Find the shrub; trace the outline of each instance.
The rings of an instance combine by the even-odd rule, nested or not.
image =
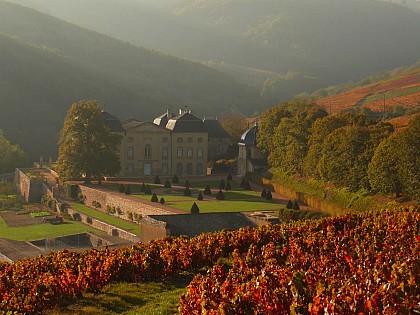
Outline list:
[[[199,209],[198,205],[194,202],[191,208],[191,214],[199,214]]]
[[[156,175],[154,180],[154,184],[161,184],[161,181],[158,175]]]
[[[153,202],[158,202],[158,198],[156,194],[157,193],[153,193],[153,197],[152,195],[151,200]]]
[[[265,197],[267,201],[268,200],[272,200],[272,194],[270,190],[268,190]]]
[[[126,213],[127,219],[131,221],[135,220],[134,219],[133,212],[129,211],[127,212]]]
[[[243,190],[252,190],[250,183],[247,181],[246,181],[243,188],[245,189]]]
[[[144,182],[143,182],[141,186],[140,185],[140,190],[141,192],[145,192],[146,186]]]
[[[293,204],[291,200],[288,200],[287,204],[286,205],[286,209],[293,209]]]
[[[159,202],[162,204],[165,204],[165,201],[163,197],[161,197]]]
[[[86,220],[86,221],[90,226],[93,222],[93,219],[91,217],[87,217]]]
[[[121,193],[125,193],[125,189],[126,189],[124,185],[125,184],[120,184],[119,188],[119,192]]]
[[[225,200],[225,196],[222,190],[219,190],[219,191],[216,196],[216,199],[219,200]]]
[[[145,188],[144,193],[147,195],[152,195],[152,190],[150,186],[148,185],[146,185]]]
[[[134,213],[133,216],[134,220],[136,221],[140,221],[142,217],[142,215],[138,213]]]
[[[86,199],[86,198],[82,193],[78,193],[77,198],[77,202],[81,204],[84,204]]]
[[[242,179],[240,185],[240,187],[245,189],[247,181],[245,177],[243,178]]]
[[[116,209],[116,213],[118,213],[120,215],[124,214],[123,213],[123,212],[120,207],[116,207],[115,211]]]
[[[267,193],[265,189],[266,188],[264,188],[261,193],[261,197],[264,198],[266,198]]]
[[[232,189],[230,183],[231,182],[227,182],[226,187],[225,185],[225,190],[228,191]]]
[[[300,210],[300,208],[296,200],[295,201],[293,205],[293,209],[296,210]]]
[[[131,189],[129,185],[126,185],[125,190],[125,192],[123,192],[127,195],[130,195],[131,193]]]
[[[219,189],[224,189],[226,184],[225,185],[225,181],[222,179],[219,184]]]
[[[232,179],[232,175],[230,172],[227,177],[227,181],[231,181]]]
[[[75,221],[80,221],[81,219],[81,218],[80,214],[76,212],[77,213],[73,213],[72,215],[72,219]]]
[[[208,184],[205,186],[204,193],[204,195],[211,195],[211,190]]]
[[[203,200],[203,194],[200,192],[202,191],[200,191],[197,197],[197,200],[201,200],[199,201]]]
[[[178,183],[179,183],[179,178],[176,173],[173,177],[172,182],[173,184]]]
[[[171,188],[171,184],[169,180],[167,179],[165,182],[164,187],[167,188]]]
[[[184,190],[184,196],[191,196],[191,191],[187,186]]]
[[[187,188],[190,188],[190,184],[188,180],[189,179],[185,180],[184,186]]]

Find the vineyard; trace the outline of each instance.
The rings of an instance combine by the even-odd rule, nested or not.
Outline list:
[[[82,296],[84,292],[99,292],[108,284],[114,282],[139,282],[156,281],[187,271],[192,272],[210,268],[205,275],[198,273],[187,288],[187,293],[180,298],[180,314],[409,314],[420,311],[420,206],[407,208],[362,214],[348,214],[337,218],[282,225],[273,225],[254,229],[248,228],[239,230],[205,234],[192,238],[168,238],[118,249],[91,250],[81,253],[64,251],[33,259],[0,265],[0,309],[3,313],[34,314],[59,305],[71,302]]]
[[[415,109],[419,107],[420,103],[420,69],[416,69],[379,82],[369,84],[343,93],[326,97],[318,100],[317,103],[327,110],[331,110],[333,113],[355,108],[367,108],[375,112],[382,112],[384,107],[384,95],[385,97],[385,108],[386,112],[391,112],[394,107],[398,105],[410,109]]]

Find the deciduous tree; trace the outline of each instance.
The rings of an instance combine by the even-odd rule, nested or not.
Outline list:
[[[63,180],[84,177],[86,183],[90,183],[92,177],[99,177],[107,175],[115,175],[120,169],[120,163],[118,153],[118,147],[120,140],[120,136],[113,133],[105,121],[102,114],[102,110],[95,101],[82,101],[77,104],[76,103],[71,106],[64,121],[64,126],[60,133],[59,148],[59,153],[57,169],[60,176]]]

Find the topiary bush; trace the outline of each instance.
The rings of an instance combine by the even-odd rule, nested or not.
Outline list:
[[[270,190],[268,190],[265,197],[267,201],[268,200],[272,200],[272,194]]]
[[[300,210],[300,208],[296,200],[295,201],[293,205],[293,210]]]
[[[230,172],[227,177],[227,181],[231,181],[232,179],[232,175]]]
[[[288,200],[287,204],[286,205],[286,209],[293,209],[293,204],[291,200]]]
[[[141,186],[140,185],[140,190],[141,192],[145,192],[146,186],[144,182],[143,182]]]
[[[226,185],[224,180],[222,179],[219,184],[219,189],[225,189],[225,187]]]
[[[161,197],[159,202],[161,203],[159,204],[165,204],[165,201],[163,197]]]
[[[199,214],[199,209],[198,205],[194,202],[192,206],[190,212],[191,210],[191,214]]]
[[[204,199],[203,195],[200,190],[199,193],[197,197],[197,200],[201,200],[200,201]]]
[[[240,185],[240,187],[245,189],[245,184],[246,186],[247,180],[244,178],[246,177],[242,178]]]
[[[156,175],[154,179],[154,184],[161,184],[161,181],[158,175]]]
[[[205,187],[204,191],[204,195],[211,195],[211,190],[209,185],[207,184]]]
[[[219,200],[225,200],[225,196],[222,190],[219,190],[219,191],[216,196],[216,199]]]
[[[176,173],[173,177],[172,182],[174,184],[180,183],[179,182],[179,178]]]
[[[263,198],[266,198],[267,193],[265,189],[265,187],[261,193],[261,197]]]
[[[190,184],[188,180],[189,179],[185,180],[184,186],[187,188],[190,188]]]
[[[167,179],[165,182],[164,187],[167,188],[171,188],[171,184],[169,180]]]
[[[119,192],[122,193],[126,192],[125,191],[125,187],[124,184],[120,184],[119,188]]]
[[[127,195],[130,195],[131,194],[131,190],[130,185],[126,185],[125,190],[125,192],[123,192]]]
[[[225,185],[225,190],[228,191],[232,189],[230,183],[231,182],[227,182],[226,187]]]
[[[191,191],[187,186],[184,190],[184,196],[191,196]]]
[[[154,202],[158,202],[158,198],[156,194],[157,193],[153,193],[152,198],[151,196],[151,201]]]

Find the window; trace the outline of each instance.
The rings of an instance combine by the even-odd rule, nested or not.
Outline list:
[[[134,138],[132,137],[128,137],[128,142],[134,142]]]
[[[191,163],[187,163],[187,169],[186,171],[188,175],[192,175],[193,171],[193,164]]]
[[[203,156],[203,148],[198,148],[197,151],[197,156],[198,158],[202,158]]]
[[[193,156],[193,148],[187,148],[187,156],[188,158],[192,158]]]
[[[178,163],[177,166],[177,173],[178,175],[182,175],[183,170],[183,166],[182,163]]]
[[[162,143],[168,143],[168,137],[162,137]]]
[[[192,137],[188,137],[187,140],[187,142],[193,142],[193,138]]]
[[[203,174],[203,164],[197,164],[197,173],[198,175]]]
[[[203,142],[203,138],[199,137],[198,139],[197,137],[197,142]]]
[[[177,156],[178,158],[182,158],[183,156],[183,148],[177,148]]]
[[[168,147],[162,147],[162,159],[166,160],[167,158],[168,160]]]
[[[144,156],[146,157],[150,157],[151,155],[151,146],[150,144],[146,144],[145,147],[144,152]]]
[[[134,148],[132,147],[128,147],[127,150],[127,155],[128,159],[133,159],[134,157]]]
[[[178,137],[177,140],[178,144],[179,143],[183,142],[183,138],[182,137]]]
[[[134,165],[130,163],[131,164],[127,164],[127,173],[129,174],[133,174],[134,170]]]
[[[169,170],[168,169],[168,165],[167,163],[163,163],[162,166],[162,173],[163,175],[167,175]]]

